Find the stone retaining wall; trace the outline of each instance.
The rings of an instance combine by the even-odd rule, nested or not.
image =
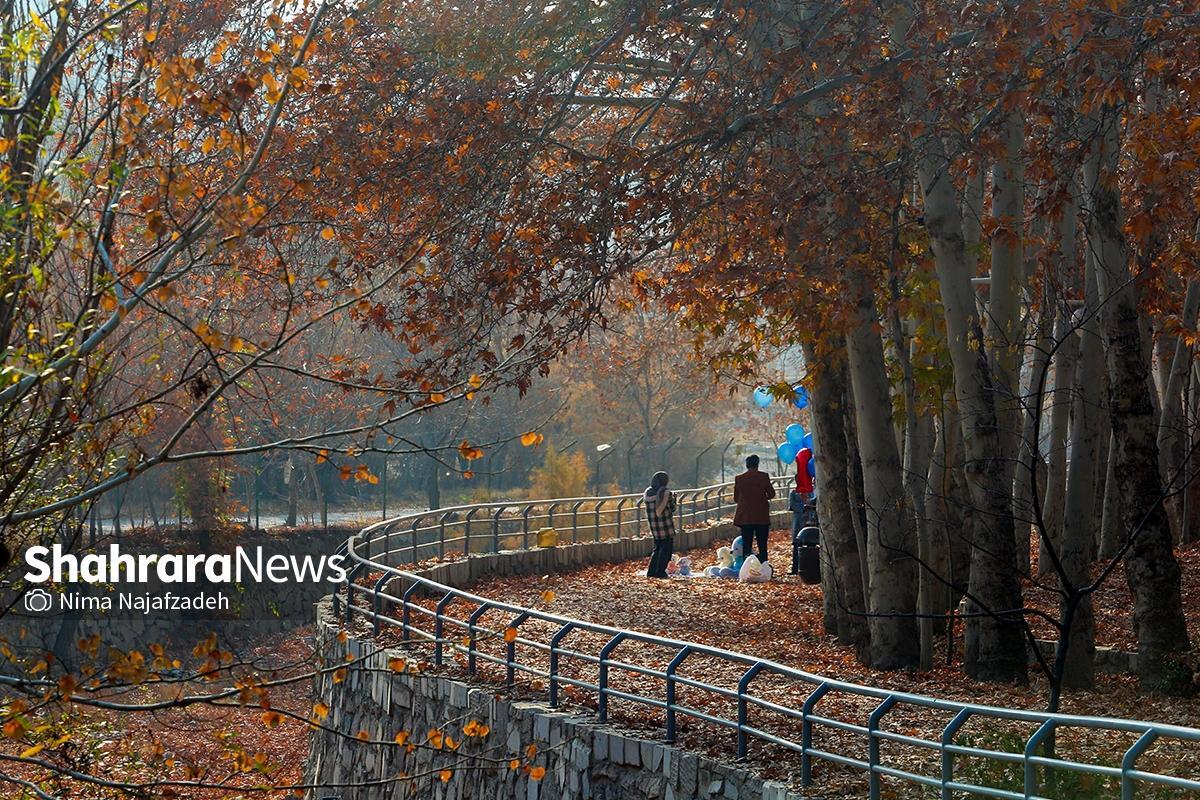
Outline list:
[[[327,675],[316,683],[319,701],[330,708],[321,729],[312,733],[306,780],[319,787],[309,792],[310,800],[397,800],[411,797],[433,800],[673,800],[797,800],[801,797],[780,783],[760,780],[748,771],[602,725],[593,718],[557,712],[540,703],[513,701],[487,689],[444,677],[395,671],[394,659],[409,655],[401,648],[371,652],[372,643],[344,637],[328,597],[318,605],[317,650],[328,664],[349,663],[343,676]],[[431,730],[440,730],[456,740],[455,751],[395,746],[397,734],[408,733],[408,742],[424,742]],[[474,720],[487,726],[486,736],[464,737],[462,729]],[[544,769],[544,776],[535,781],[527,768]],[[401,773],[415,777],[386,782]],[[516,770],[509,765],[509,759],[519,760]]]
[[[318,700],[328,707],[327,729],[313,732],[306,777],[309,782],[330,787],[311,791],[312,800],[388,800],[411,797],[457,800],[520,798],[524,800],[737,800],[792,800],[799,797],[781,783],[765,782],[744,770],[598,724],[595,718],[555,712],[545,704],[510,700],[490,690],[441,676],[394,672],[393,659],[407,657],[403,648],[371,652],[372,643],[341,635],[342,628],[327,597],[318,607],[316,637],[318,653],[325,663],[355,662],[339,681],[327,676],[316,683]],[[467,556],[421,569],[419,575],[441,584],[460,587],[489,576],[541,574],[601,563],[616,563],[649,556],[650,538],[641,537]],[[738,535],[736,527],[724,523],[683,531],[674,538],[677,551],[716,547]],[[461,743],[453,754],[420,748],[410,752],[389,743],[404,731],[414,740],[424,740],[430,730],[442,728]],[[477,720],[489,728],[487,737],[462,740],[461,730],[469,720]],[[423,777],[370,786],[342,786],[377,781],[402,772]],[[545,768],[545,777],[533,781],[525,766]],[[790,513],[773,516],[774,526],[790,526]],[[538,750],[533,762],[524,762],[530,744]],[[506,763],[513,757],[523,762],[515,771]],[[443,768],[452,770],[444,783],[438,774]],[[498,762],[474,760],[480,755]]]
[[[644,558],[649,559],[652,541],[649,537],[604,540],[597,542],[559,545],[555,547],[524,550],[506,550],[495,553],[460,556],[455,560],[435,564],[416,571],[421,576],[436,583],[460,588],[489,576],[538,575],[565,571],[600,563],[618,563]],[[674,550],[679,553],[729,544],[741,532],[730,523],[720,523],[686,530],[675,535]],[[791,513],[779,513],[772,516],[772,527],[790,529]],[[791,565],[778,565],[782,571]]]

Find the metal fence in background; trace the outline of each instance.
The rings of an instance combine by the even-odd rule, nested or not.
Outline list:
[[[812,784],[814,760],[831,762],[865,773],[870,798],[880,798],[884,778],[931,789],[945,799],[965,795],[1005,798],[1050,798],[1047,786],[1072,774],[1120,786],[1091,796],[1133,798],[1153,789],[1179,797],[1200,796],[1200,778],[1137,766],[1149,749],[1200,747],[1200,730],[1150,722],[1046,713],[956,702],[835,680],[751,655],[560,616],[545,611],[472,594],[399,568],[425,555],[475,551],[475,545],[496,550],[511,536],[523,547],[541,523],[557,527],[577,542],[640,533],[638,494],[517,503],[490,503],[404,516],[368,527],[344,544],[353,571],[334,607],[348,619],[368,620],[376,633],[395,628],[409,646],[431,647],[434,665],[445,664],[448,652],[461,653],[472,674],[487,664],[503,668],[506,684],[513,685],[518,673],[545,681],[549,705],[559,706],[565,686],[593,697],[599,721],[608,720],[614,699],[663,713],[666,742],[675,742],[680,718],[689,718],[734,732],[733,749],[739,759],[747,758],[751,740],[799,753],[801,785]],[[731,508],[731,484],[678,492],[680,524],[720,518]],[[1096,758],[1073,760],[1047,755],[1045,745],[1072,732],[1104,738],[1120,756],[1105,764]],[[967,726],[1021,727],[1013,750],[965,735]],[[737,679],[706,679],[684,672],[684,666],[700,662],[721,664],[716,673]],[[804,695],[801,703],[776,702],[763,687],[766,682]],[[911,729],[911,720],[922,715],[944,721],[934,734]],[[919,772],[901,753],[926,752],[934,768]],[[657,655],[656,665],[633,663],[632,647]],[[831,709],[856,708],[861,715],[847,721]],[[447,613],[451,606],[470,609],[466,616]],[[438,599],[431,609],[419,599],[431,595]],[[370,586],[357,585],[358,577],[373,577]],[[887,725],[898,718],[908,721],[909,727]],[[979,763],[1000,769],[966,769]],[[580,643],[590,637],[597,646]]]
[[[406,514],[368,526],[354,539],[362,555],[394,566],[457,553],[464,554],[498,552],[505,549],[526,549],[535,543],[538,530],[554,528],[561,541],[575,543],[642,535],[644,520],[642,493],[620,495],[480,503]],[[733,508],[733,483],[727,483],[676,491],[676,523],[680,530],[686,525],[724,518]],[[790,477],[772,478],[776,489],[775,508],[785,508]]]

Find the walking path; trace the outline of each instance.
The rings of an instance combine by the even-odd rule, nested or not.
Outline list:
[[[821,590],[787,574],[791,557],[787,531],[772,533],[771,562],[779,567],[776,580],[760,586],[707,578],[656,580],[644,577],[645,560],[600,565],[537,577],[490,578],[469,587],[473,593],[520,605],[538,605],[552,592],[551,612],[559,615],[747,653],[835,679],[958,701],[1038,711],[1044,704],[1048,686],[1036,673],[1029,688],[974,683],[964,678],[960,664],[940,664],[927,673],[873,671],[858,664],[852,651],[823,633]],[[1063,713],[1141,719],[1200,728],[1200,701],[1142,695],[1130,675],[1101,675],[1096,690],[1070,694],[1064,701]],[[1073,730],[1057,739],[1058,756],[1114,764],[1137,737]],[[961,732],[964,742],[995,750],[1016,750],[1037,726],[988,720],[975,730],[970,723]],[[1138,766],[1183,776],[1200,774],[1200,748],[1173,746],[1149,749]],[[683,746],[712,755],[729,753],[731,732],[688,719],[680,724],[679,741]],[[790,781],[798,776],[798,757],[794,752],[755,742],[749,753],[766,778]],[[933,736],[950,721],[948,715],[911,709],[889,715],[885,727],[899,732]],[[816,791],[859,794],[865,785],[862,773],[822,763],[816,771]],[[661,738],[662,714],[642,706],[613,700],[610,713],[624,725]],[[1024,779],[1019,766],[963,760],[967,776],[1019,790]],[[936,775],[938,755],[934,752],[887,743],[888,762],[918,772]],[[755,683],[756,694],[784,706],[799,708],[812,687],[765,679]],[[823,713],[858,723],[869,715],[874,703],[866,698],[835,698],[823,702]],[[662,652],[622,645],[619,659],[655,670],[667,666]],[[737,683],[736,665],[699,661],[687,664],[690,674],[705,680],[718,677],[718,670],[731,670],[726,680]],[[736,713],[735,702],[688,697],[682,688],[680,703],[695,704],[726,718]],[[814,747],[866,748],[856,735],[826,730]],[[595,708],[594,693],[565,689],[565,706]],[[635,692],[644,688],[637,676],[615,673],[609,676],[617,690]],[[1119,795],[1119,782],[1088,778],[1098,797]],[[1120,614],[1108,614],[1102,626],[1118,641],[1124,637]],[[531,697],[545,696],[544,682],[535,679],[518,683]],[[783,723],[773,733],[791,740],[799,738],[799,724]],[[713,552],[694,551],[690,554],[697,569],[715,561]],[[597,651],[604,641],[573,638],[574,648]],[[464,619],[473,608],[452,602],[445,611]],[[595,670],[582,665],[573,678],[595,681]],[[503,683],[503,669],[483,670],[481,675]],[[531,621],[522,626],[522,636],[532,632],[538,623]],[[906,790],[897,796],[924,796],[918,789]],[[938,643],[939,655],[945,651],[944,640]]]

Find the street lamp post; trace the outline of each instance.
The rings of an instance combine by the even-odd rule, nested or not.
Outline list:
[[[596,452],[601,454],[597,460],[593,477],[593,494],[598,496],[600,492],[600,482],[601,466],[604,460],[615,451],[611,443],[603,443],[596,446]]]

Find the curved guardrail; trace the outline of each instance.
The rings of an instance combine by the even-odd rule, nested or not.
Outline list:
[[[555,519],[556,508],[568,508],[573,521],[572,534],[627,530],[632,521],[621,518],[628,505],[636,513],[636,496],[483,504],[403,516],[368,527],[342,546],[354,565],[345,585],[345,601],[335,595],[335,610],[349,619],[366,618],[378,635],[384,625],[398,627],[406,644],[432,646],[434,665],[444,664],[447,650],[464,655],[468,672],[478,673],[481,663],[504,668],[506,684],[514,685],[517,672],[546,681],[549,705],[558,707],[564,685],[595,695],[598,720],[608,720],[610,700],[621,700],[664,712],[666,742],[675,742],[679,717],[696,719],[735,732],[737,758],[746,759],[751,739],[800,754],[802,786],[811,786],[814,758],[866,772],[870,798],[879,799],[884,776],[938,790],[944,800],[963,794],[1003,798],[1042,798],[1044,770],[1096,776],[1119,782],[1122,800],[1135,798],[1140,784],[1200,791],[1200,778],[1139,769],[1136,762],[1151,746],[1168,743],[1200,745],[1200,730],[1151,722],[1019,710],[956,702],[840,681],[734,651],[592,623],[475,595],[399,568],[393,560],[460,542],[470,552],[470,519],[487,508],[491,545],[505,538],[494,526],[499,519],[527,538],[532,530],[528,520]],[[1071,729],[1131,739],[1116,765],[1046,756],[1046,744]],[[982,719],[1026,727],[1020,753],[979,746],[955,738],[967,724]],[[728,508],[729,484],[679,492],[681,521],[709,519]],[[1022,772],[1021,790],[965,780],[955,770],[966,758],[1010,765]],[[936,774],[927,774],[884,760],[884,743],[925,751],[937,758]],[[807,692],[799,708],[784,705],[750,691],[770,676]],[[737,682],[712,682],[684,674],[681,668],[704,658],[739,668]],[[934,738],[884,727],[886,720],[924,714],[946,719]],[[662,668],[620,660],[618,650],[634,643],[661,655]],[[634,500],[610,509],[617,517],[604,522],[596,505],[590,525],[577,526],[583,504]],[[865,716],[850,722],[824,710],[837,698],[858,706]],[[617,674],[662,688],[654,694],[618,687]],[[569,644],[587,634],[604,642],[593,652]],[[471,608],[466,618],[446,613],[452,603]],[[865,740],[865,748],[848,748],[839,736]],[[737,710],[726,717],[711,708],[723,703]],[[362,575],[379,577],[368,587],[356,583]],[[439,598],[431,609],[420,602],[419,596]],[[684,703],[679,690],[686,689],[697,699]],[[448,537],[446,531],[457,524],[465,528]],[[399,531],[412,541],[394,543]],[[819,734],[832,742],[827,746],[816,740]],[[594,670],[595,681],[579,677]]]

